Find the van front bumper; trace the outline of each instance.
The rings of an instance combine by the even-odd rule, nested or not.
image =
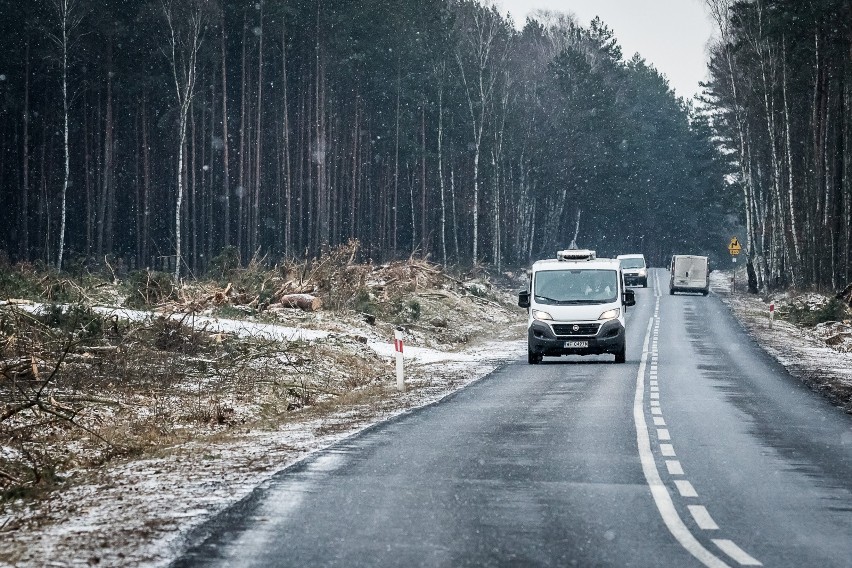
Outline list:
[[[628,274],[624,273],[624,281],[626,285],[638,285],[647,286],[647,276],[641,276],[638,274]]]
[[[596,334],[592,336],[582,335],[559,336],[555,335],[550,325],[537,320],[533,321],[528,330],[528,345],[531,353],[548,356],[601,354],[610,353],[614,354],[622,350],[625,340],[625,328],[617,318],[603,323]],[[566,347],[566,342],[587,341],[587,347]]]

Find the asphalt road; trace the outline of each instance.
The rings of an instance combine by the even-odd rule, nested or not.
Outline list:
[[[673,566],[852,566],[852,418],[800,384],[754,344],[716,296],[668,295],[666,271],[654,270],[648,289],[636,289],[637,306],[628,311],[628,363],[616,366],[610,356],[545,359],[544,365],[511,364],[443,401],[371,429],[278,474],[270,483],[193,534],[194,544],[174,566]]]

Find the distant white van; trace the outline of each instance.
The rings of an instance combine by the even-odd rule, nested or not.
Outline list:
[[[706,296],[709,292],[709,274],[710,270],[707,256],[682,255],[673,255],[671,262],[670,294],[672,295],[676,292],[699,292]]]
[[[647,265],[643,254],[623,254],[616,257],[620,261],[623,271],[625,284],[630,285],[640,285],[647,288]]]
[[[534,263],[530,271],[529,287],[519,293],[518,305],[528,309],[528,363],[539,364],[543,356],[582,355],[612,353],[616,363],[626,363],[625,313],[627,307],[635,305],[635,292],[625,288],[621,263],[614,259],[597,259],[594,251],[588,250],[559,250],[555,259],[540,260]]]

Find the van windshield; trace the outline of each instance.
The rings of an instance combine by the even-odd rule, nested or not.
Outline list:
[[[626,258],[620,260],[622,268],[626,269],[645,268],[645,263],[643,258]]]
[[[614,270],[601,269],[585,270],[552,270],[535,272],[534,281],[534,298],[536,303],[556,305],[585,304],[597,304],[610,303],[616,300],[618,292],[618,272]]]

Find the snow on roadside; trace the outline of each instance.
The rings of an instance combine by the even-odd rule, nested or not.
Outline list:
[[[456,352],[405,346],[410,368],[416,370],[413,388],[405,393],[387,395],[379,405],[350,406],[324,417],[311,416],[311,409],[304,409],[303,417],[272,431],[242,429],[219,442],[208,439],[177,446],[155,457],[113,464],[93,476],[78,480],[43,503],[16,513],[16,521],[23,521],[10,543],[4,535],[4,547],[16,547],[8,552],[15,563],[0,566],[165,566],[180,552],[189,531],[242,498],[276,472],[375,423],[438,400],[483,377],[501,365],[521,357],[526,347],[522,340],[494,341]],[[227,320],[217,320],[215,329],[242,334],[287,333],[268,324],[241,323],[235,327]],[[384,357],[393,355],[393,345],[371,340],[368,345]],[[120,316],[134,318],[145,312],[127,311]],[[9,519],[0,518],[0,528]]]
[[[784,294],[763,298],[746,293],[743,275],[737,274],[736,289],[731,293],[732,273],[725,271],[714,271],[711,275],[711,287],[729,307],[746,330],[764,349],[784,366],[790,373],[846,411],[852,414],[852,353],[847,349],[845,340],[832,345],[825,340],[835,336],[850,326],[840,323],[842,330],[836,325],[820,324],[812,328],[802,328],[780,318],[775,318],[770,328],[769,303],[788,298]],[[820,301],[813,294],[801,300],[811,305],[819,305]]]
[[[196,315],[145,311],[122,308],[96,306],[91,309],[101,315],[113,317],[132,322],[140,322],[160,316],[179,321],[196,331],[204,330],[209,333],[229,333],[241,338],[251,338],[287,342],[300,341],[309,342],[328,338],[333,332],[278,324]],[[466,362],[476,362],[483,352],[488,352],[490,343],[476,350],[460,352],[449,352],[423,347],[405,345],[405,355],[419,363],[436,363],[449,361]],[[394,343],[368,339],[367,345],[380,356],[394,357]],[[46,305],[37,303],[17,303],[15,307],[37,315],[46,309]],[[336,335],[362,337],[361,331],[355,328],[345,328],[344,332]],[[0,306],[8,304],[0,300]]]
[[[140,322],[160,316],[182,322],[195,330],[204,330],[211,333],[232,333],[238,336],[280,341],[312,341],[328,337],[331,333],[326,331],[287,326],[277,324],[256,322],[199,315],[189,315],[182,313],[172,313],[145,311],[122,308],[98,306],[93,306],[92,310],[100,315],[113,317],[132,322]],[[42,313],[46,308],[47,304],[15,302],[15,306],[20,309],[35,314]],[[0,301],[0,306],[7,305],[6,301]],[[62,305],[66,310],[68,305]]]

